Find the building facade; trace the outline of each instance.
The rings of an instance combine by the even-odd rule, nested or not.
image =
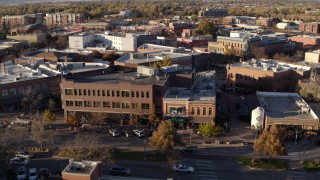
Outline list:
[[[182,36],[181,38],[177,38],[177,47],[184,47],[188,49],[193,49],[195,47],[201,47],[208,46],[208,42],[211,41],[212,41],[213,38],[212,35],[204,35],[200,36]]]
[[[302,22],[304,23],[300,23],[299,26],[299,31],[302,32],[312,34],[316,34],[320,33],[320,23],[316,22],[312,22],[308,23],[306,22]]]
[[[85,19],[85,18],[84,14],[80,13],[79,14],[67,13],[56,13],[54,14],[46,14],[45,19],[47,27],[48,26],[66,25],[70,24],[74,24],[83,23]]]
[[[253,59],[247,62],[243,62],[227,65],[227,87],[231,89],[242,91],[257,91],[255,90],[264,91],[269,91],[273,92],[278,91],[283,92],[287,91],[291,92],[295,90],[297,83],[299,79],[303,79],[310,76],[310,67],[309,67],[292,64],[287,63],[283,63],[270,60],[257,59]]]

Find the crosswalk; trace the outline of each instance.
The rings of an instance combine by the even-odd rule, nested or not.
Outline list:
[[[218,178],[215,169],[215,164],[210,160],[196,160],[195,163],[196,164],[197,176],[199,180],[218,180]]]
[[[300,160],[300,152],[289,152],[287,156],[285,156],[285,159],[296,160]]]

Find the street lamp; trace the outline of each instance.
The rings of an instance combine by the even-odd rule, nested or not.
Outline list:
[[[147,140],[144,140],[144,160],[147,160],[146,154],[146,150]]]

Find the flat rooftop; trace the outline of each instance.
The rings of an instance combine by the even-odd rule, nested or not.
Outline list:
[[[49,77],[55,76],[58,74],[53,71],[49,71],[51,70],[41,68],[36,65],[22,65],[18,64],[6,63],[5,66],[6,69],[4,75],[1,71],[0,76],[0,84],[5,84],[18,82],[23,81],[31,80]],[[4,64],[1,64],[1,69],[3,65]]]
[[[320,54],[320,50],[316,50],[311,52],[306,52],[306,53],[319,54]]]
[[[301,120],[317,120],[319,119],[313,111],[309,106],[303,99],[303,98],[296,93],[291,93],[261,92],[257,92],[257,98],[261,107],[265,109],[265,114],[271,118],[286,119],[290,119],[290,120],[294,119]]]
[[[133,84],[147,85],[156,84],[162,84],[165,82],[166,78],[167,77],[161,76],[157,79],[156,77],[144,76],[138,76],[138,74],[135,70],[131,72],[108,72],[105,74],[83,77],[75,78],[72,80],[76,83],[112,83],[116,84],[120,82],[130,82]]]
[[[139,53],[127,54],[121,57],[117,60],[115,60],[122,63],[135,64],[140,64],[149,63],[153,62],[162,61],[164,57],[168,57],[172,59],[173,61],[178,60],[183,60],[190,59],[191,61],[191,55],[178,53],[164,52],[153,52],[151,53]]]
[[[295,64],[279,62],[274,60],[264,59],[252,59],[250,60],[245,62],[239,63],[230,64],[231,67],[239,67],[253,69],[265,71],[282,72],[290,70],[303,71],[308,71],[312,68],[311,67]]]
[[[74,161],[70,162],[62,172],[62,174],[70,173],[77,174],[85,174],[90,175],[93,171],[96,167],[97,168],[100,163],[101,162],[89,161],[83,161],[79,162]]]

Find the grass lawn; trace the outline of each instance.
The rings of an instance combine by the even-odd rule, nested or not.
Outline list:
[[[115,159],[118,160],[144,160],[144,152],[135,151],[121,150],[115,150],[114,155]],[[161,162],[166,161],[166,156],[163,154],[157,153],[147,152],[147,160],[150,161],[156,161]]]
[[[278,159],[272,159],[271,161],[268,159],[262,159],[257,161],[257,163],[253,164],[253,161],[252,163],[251,158],[243,157],[236,157],[232,159],[248,166],[252,168],[263,169],[275,169],[279,170],[286,169],[287,167],[287,165],[286,160]]]
[[[307,171],[320,171],[320,164],[316,163],[313,161],[304,161],[303,164],[304,169]]]

